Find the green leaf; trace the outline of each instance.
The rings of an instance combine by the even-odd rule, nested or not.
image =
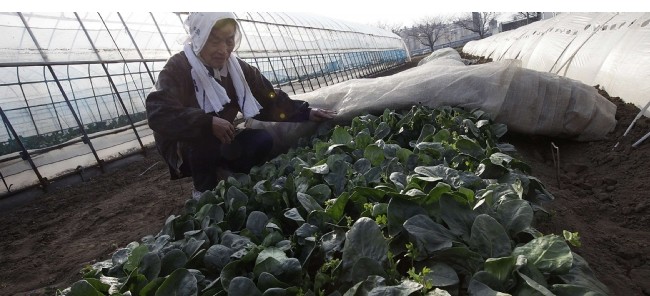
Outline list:
[[[516,291],[516,295],[529,295],[552,296],[556,296],[552,292],[542,285],[520,272],[516,273],[524,280],[519,282]]]
[[[245,275],[248,271],[244,268],[245,264],[240,260],[234,260],[229,263],[221,270],[220,277],[221,284],[224,289],[227,290],[232,280],[236,277]]]
[[[414,216],[422,214],[425,215],[427,214],[426,210],[423,207],[416,203],[399,197],[393,197],[389,200],[387,211],[388,229],[389,235],[396,236],[402,231],[404,222],[410,218]]]
[[[512,277],[512,273],[515,267],[516,258],[512,256],[496,258],[488,258],[485,262],[484,266],[484,270],[493,276],[502,283],[504,283]]]
[[[131,272],[137,268],[141,260],[148,251],[148,248],[144,245],[139,245],[139,246],[132,250],[128,257],[127,261],[124,265],[124,269],[126,273],[130,273]]]
[[[371,144],[366,147],[364,151],[364,158],[368,159],[371,162],[372,166],[380,166],[384,159],[385,159],[383,149],[382,149],[378,146],[375,144]]]
[[[559,275],[559,278],[567,284],[579,286],[587,288],[589,291],[593,291],[597,295],[608,295],[610,294],[607,287],[597,279],[592,270],[589,266],[585,259],[575,253],[572,253],[573,259],[572,266],[568,273]]]
[[[432,142],[431,140],[436,130],[436,128],[432,125],[428,123],[423,125],[418,138],[416,141],[416,145],[417,143],[426,142]]]
[[[275,288],[285,288],[289,287],[289,285],[283,282],[279,281],[276,277],[271,274],[267,272],[262,272],[259,276],[257,281],[258,283],[257,287],[262,291],[265,291],[265,294],[268,289]]]
[[[452,247],[451,246],[455,236],[448,229],[430,219],[428,216],[420,214],[410,218],[404,223],[403,227],[408,233],[418,250],[418,258],[415,260],[421,260],[430,256],[436,251]]]
[[[335,144],[350,145],[353,139],[353,137],[348,133],[344,127],[338,126],[334,129],[331,139],[332,144]]]
[[[159,276],[163,277],[168,275],[177,269],[183,267],[187,263],[188,259],[187,255],[183,251],[179,249],[173,249],[165,254],[161,260],[161,270]]]
[[[275,275],[281,274],[282,270],[282,262],[272,257],[266,257],[262,260],[255,260],[257,261],[254,267],[253,272],[256,278],[262,273],[265,272]]]
[[[336,253],[342,250],[343,243],[345,242],[345,232],[341,230],[336,229],[332,231],[325,234],[321,237],[321,242],[319,245],[327,260],[327,261],[331,261],[334,257]]]
[[[491,129],[493,134],[496,138],[501,138],[507,131],[507,127],[505,124],[497,123],[492,123],[490,126]]]
[[[367,130],[361,132],[356,135],[354,139],[355,143],[355,147],[353,148],[360,149],[364,149],[373,142],[373,140],[372,135],[371,137],[369,133]]]
[[[342,296],[352,296],[375,295],[408,296],[422,289],[422,285],[409,280],[402,281],[398,286],[386,286],[386,280],[379,276],[370,276],[365,280],[358,283],[345,292]]]
[[[323,204],[326,200],[330,199],[332,194],[330,187],[325,184],[318,184],[308,189],[306,193],[315,199],[319,204]]]
[[[268,216],[264,213],[260,211],[252,211],[249,215],[246,222],[246,229],[247,229],[256,236],[261,237],[264,233],[264,231],[269,220]]]
[[[204,204],[200,209],[195,215],[195,218],[200,221],[202,221],[205,217],[209,217],[213,222],[218,223],[222,221],[224,217],[224,213],[223,209],[219,206],[215,204]]]
[[[366,158],[360,158],[355,162],[353,166],[355,171],[360,174],[364,174],[370,170],[372,166],[371,161]]]
[[[304,242],[300,240],[304,240],[309,238],[313,238],[316,233],[320,230],[317,226],[312,225],[308,223],[306,223],[302,225],[297,229],[296,228],[295,235],[298,239],[299,238],[298,242],[301,244],[305,243]]]
[[[465,136],[461,136],[455,144],[456,147],[460,152],[471,156],[478,160],[484,159],[485,155],[485,151],[480,145],[476,143],[476,141],[469,138]]]
[[[553,284],[550,290],[553,294],[559,296],[605,296],[609,294],[601,294],[603,293],[593,291],[588,288],[582,286],[566,284]]]
[[[370,276],[376,276],[387,277],[386,272],[383,267],[381,263],[373,259],[365,257],[360,257],[354,264],[351,269],[344,270],[339,279],[350,284],[356,283],[364,280]]]
[[[486,214],[481,214],[476,217],[471,229],[471,234],[469,242],[470,247],[478,251],[479,254],[485,258],[496,258],[510,255],[512,251],[511,242],[505,230],[498,221]]]
[[[175,295],[186,295],[188,296],[197,295],[198,291],[197,282],[196,278],[187,270],[182,268],[176,270],[170,274],[160,286],[155,294],[156,296]]]
[[[533,209],[526,200],[507,200],[498,205],[497,214],[501,223],[512,237],[526,229],[530,228],[533,221]]]
[[[345,192],[339,196],[334,202],[334,203],[327,207],[325,211],[329,215],[336,221],[338,221],[343,217],[344,211],[349,199],[349,193]]]
[[[403,190],[406,187],[407,183],[407,176],[401,172],[392,172],[389,177],[390,181],[392,181],[399,190]]]
[[[442,178],[447,184],[451,185],[455,188],[463,187],[470,188],[475,188],[481,186],[482,182],[481,178],[471,173],[463,171],[458,171],[443,165],[438,165],[436,166],[420,166],[415,168],[413,172],[429,177]]]
[[[203,259],[205,267],[209,270],[218,274],[231,260],[230,256],[236,251],[228,247],[220,244],[217,244],[210,247],[207,251]]]
[[[319,174],[324,175],[329,173],[329,171],[330,171],[328,166],[327,163],[322,163],[324,164],[314,166],[307,168],[307,169],[316,174]]]
[[[228,295],[235,296],[261,296],[262,294],[255,284],[252,280],[246,277],[236,277],[232,279],[232,280],[228,289]]]
[[[483,266],[484,260],[478,253],[472,251],[465,246],[459,246],[436,251],[430,260],[434,262],[442,262],[447,264],[456,270],[470,274],[474,274]]]
[[[148,281],[152,281],[157,278],[161,270],[161,265],[162,263],[160,258],[157,253],[153,252],[148,252],[150,253],[145,254],[140,262],[138,269],[138,272],[146,277]]]
[[[436,133],[433,137],[432,142],[436,142],[440,143],[445,142],[450,142],[451,134],[448,129],[441,129],[440,131]]]
[[[299,223],[304,223],[305,220],[302,217],[296,208],[292,208],[284,212],[284,216],[289,219],[293,220]]]
[[[511,294],[500,292],[494,290],[490,287],[474,278],[472,278],[467,289],[469,295],[492,296],[511,296]]]
[[[155,293],[165,280],[167,278],[159,277],[151,281],[145,286],[140,290],[140,296],[155,296]]]
[[[563,239],[556,235],[547,235],[542,237],[536,238],[529,242],[523,246],[515,248],[511,255],[516,256],[522,255],[527,258],[529,263],[531,263],[541,271],[541,272],[560,275],[567,273],[570,269],[573,261],[573,257],[570,248]]]
[[[567,242],[576,247],[580,247],[581,246],[580,237],[578,232],[570,232],[566,230],[563,230],[563,236]]]
[[[456,272],[453,268],[446,264],[442,263],[435,263],[428,267],[430,271],[424,275],[424,278],[435,287],[442,287],[455,285],[460,282],[459,278]]]
[[[470,241],[471,230],[477,215],[475,212],[470,209],[468,205],[461,204],[458,202],[451,196],[447,194],[444,194],[440,199],[440,210],[441,218],[447,225],[451,231],[453,233],[457,236],[462,237],[465,242]]]
[[[351,269],[359,259],[364,257],[372,259],[378,262],[383,266],[387,263],[388,245],[379,227],[374,220],[366,217],[362,217],[357,220],[347,234],[345,244],[343,250],[341,266],[343,270]]]
[[[225,200],[228,207],[228,211],[238,210],[241,207],[245,207],[248,203],[248,196],[241,191],[241,190],[234,186],[231,186],[227,191]]]
[[[430,290],[426,295],[429,296],[451,296],[451,294],[447,291],[442,289],[436,288],[434,290]]]
[[[256,259],[256,264],[260,263],[268,258],[273,258],[279,262],[280,262],[288,258],[284,251],[281,250],[277,248],[271,247],[263,250],[259,253]]]
[[[324,211],[324,209],[319,205],[317,201],[307,194],[302,193],[298,192],[297,194],[297,198],[300,203],[307,212],[308,213],[312,212],[313,211]]]
[[[99,292],[97,289],[86,280],[81,280],[76,282],[71,286],[71,288],[70,293],[67,295],[72,296],[103,296],[104,294]]]
[[[389,125],[385,122],[380,122],[375,131],[374,139],[376,140],[383,139],[391,133],[391,129]]]

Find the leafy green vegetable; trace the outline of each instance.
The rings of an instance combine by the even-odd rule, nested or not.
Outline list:
[[[553,199],[540,181],[529,174],[530,167],[509,154],[513,149],[512,145],[497,142],[506,131],[505,125],[493,123],[485,112],[478,110],[468,111],[450,107],[431,108],[415,106],[408,110],[386,110],[380,116],[369,114],[354,118],[349,125],[323,128],[302,144],[254,169],[247,175],[240,174],[219,183],[214,190],[203,193],[199,200],[188,199],[183,213],[169,216],[158,235],[149,235],[116,251],[110,260],[97,263],[84,271],[85,278],[60,293],[66,295],[300,295],[363,295],[374,294],[407,295],[457,295],[582,294],[607,295],[607,288],[596,279],[584,259],[572,253],[567,243],[578,244],[577,233],[564,232],[564,238],[553,234],[544,236],[533,228],[536,211],[543,210],[540,203]]]

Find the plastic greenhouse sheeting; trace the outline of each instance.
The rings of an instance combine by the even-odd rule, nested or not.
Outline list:
[[[464,46],[463,51],[469,54],[491,58],[495,61],[510,59],[517,59],[521,61],[522,67],[535,70],[552,73],[578,80],[593,86],[598,85],[611,95],[621,97],[625,102],[632,103],[641,109],[650,101],[650,84],[640,82],[650,80],[650,13],[637,12],[623,13],[605,12],[601,13],[562,13],[553,18],[536,22],[511,31],[503,32],[482,40],[469,42]],[[650,117],[650,110],[646,110],[645,115]]]
[[[33,185],[40,185],[44,188],[57,177],[83,172],[85,167],[102,167],[104,162],[141,152],[154,143],[146,122],[145,99],[168,57],[182,50],[182,43],[187,36],[183,23],[187,13],[140,12],[0,12],[0,34],[4,37],[0,52],[0,112],[4,125],[0,132],[0,195],[13,193]],[[293,94],[308,92],[321,87],[382,72],[409,60],[409,54],[401,38],[386,30],[305,13],[261,12],[235,12],[243,31],[241,46],[236,50],[239,57],[259,69],[275,86]]]
[[[561,137],[584,141],[601,139],[616,126],[615,116],[616,106],[600,95],[595,88],[572,79],[520,67],[520,61],[512,60],[469,66],[465,65],[456,51],[452,49],[443,49],[432,53],[420,66],[390,76],[368,79],[356,79],[294,97],[307,101],[314,107],[327,108],[339,111],[334,123],[346,123],[356,116],[366,114],[380,114],[386,109],[410,109],[412,105],[420,104],[431,107],[450,106],[484,110],[494,121],[506,124],[511,131],[529,134]],[[272,123],[249,120],[247,126],[268,129],[278,143],[283,143],[277,149],[284,149],[296,142],[298,138],[313,133],[316,124],[287,123]]]
[[[105,162],[142,152],[154,142],[147,124],[144,104],[146,96],[168,58],[181,50],[187,36],[183,23],[187,13],[143,12],[0,12],[0,33],[5,37],[0,50],[0,112],[4,125],[0,132],[0,195],[11,194],[36,184],[44,188],[59,176],[78,174],[83,178],[84,168],[97,167],[102,170]],[[260,70],[275,86],[289,93],[303,93],[339,82],[382,72],[409,60],[408,50],[400,37],[386,30],[305,13],[263,12],[235,12],[243,31],[241,46],[236,51],[238,56]]]

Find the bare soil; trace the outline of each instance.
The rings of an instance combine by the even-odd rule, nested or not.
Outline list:
[[[168,215],[181,212],[185,200],[189,198],[192,187],[190,179],[170,181],[167,169],[159,155],[152,149],[146,156],[116,171],[104,174],[82,183],[44,194],[33,202],[0,213],[0,295],[54,295],[56,288],[64,289],[80,278],[79,270],[88,264],[110,258],[114,251],[149,234],[157,234]],[[556,199],[545,206],[551,215],[539,221],[537,228],[544,233],[561,233],[564,229],[580,233],[583,247],[573,248],[589,262],[597,277],[610,288],[611,295],[650,295],[650,230],[650,176],[647,161],[650,157],[650,140],[636,148],[631,148],[631,144],[650,130],[650,119],[642,117],[627,137],[621,139],[617,149],[613,147],[639,110],[617,98],[611,98],[617,105],[617,127],[605,140],[596,142],[576,142],[550,138],[509,134],[502,140],[516,145],[521,157],[532,166],[532,174],[540,179]],[[559,175],[551,154],[552,142],[560,151]]]

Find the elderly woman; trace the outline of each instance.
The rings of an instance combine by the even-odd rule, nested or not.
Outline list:
[[[257,69],[238,58],[233,52],[239,45],[241,38],[240,27],[233,13],[221,12],[191,13],[185,23],[190,34],[183,51],[172,56],[159,74],[156,84],[146,99],[148,122],[153,131],[157,147],[169,166],[171,179],[175,179],[192,176],[195,190],[194,194],[212,189],[232,172],[248,173],[252,167],[266,160],[273,144],[272,138],[266,130],[245,129],[238,132],[232,123],[240,111],[244,118],[280,122],[319,121],[332,118],[336,112],[310,108],[306,102],[291,99],[282,90],[274,90],[272,85]]]

